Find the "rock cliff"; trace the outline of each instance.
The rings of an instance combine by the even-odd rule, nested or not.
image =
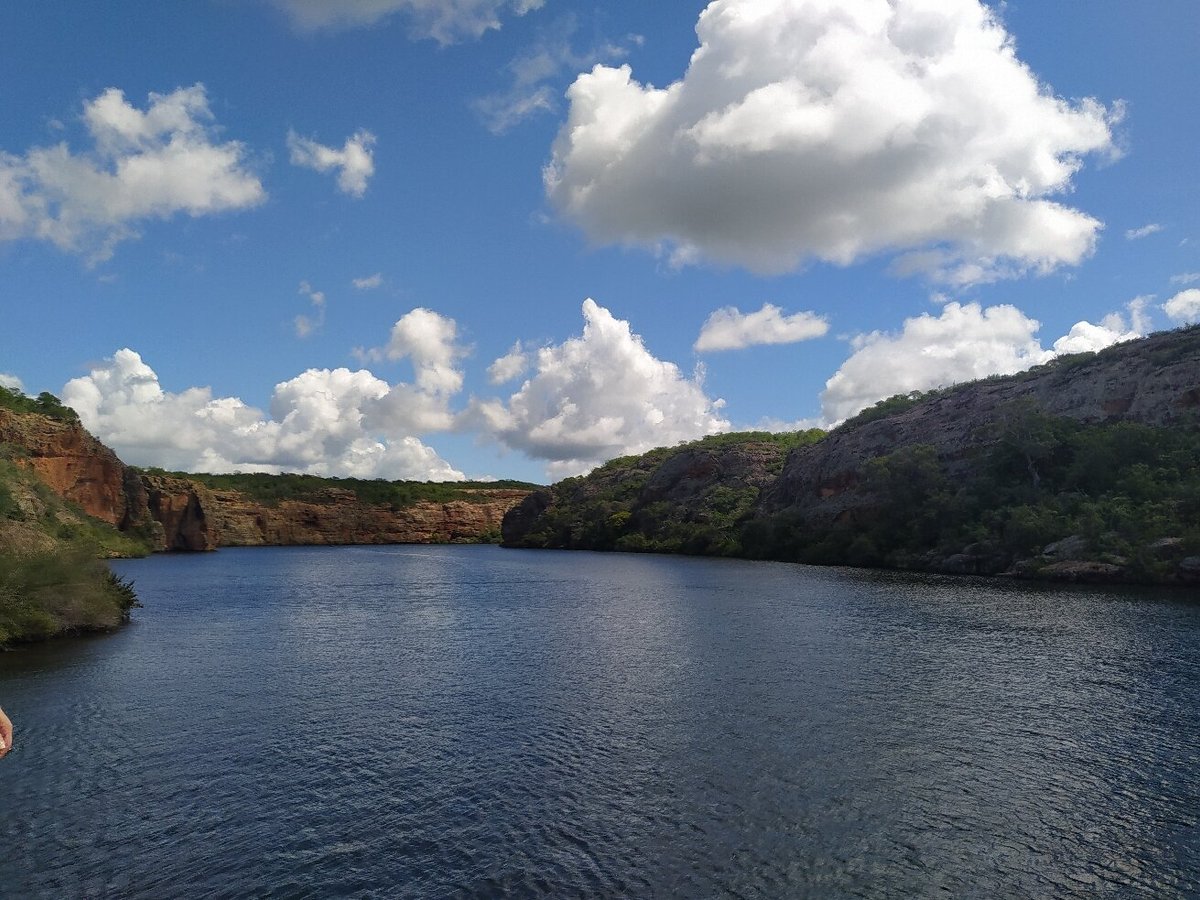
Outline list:
[[[815,441],[801,441],[782,458],[756,436],[731,436],[609,463],[582,479],[567,479],[529,497],[506,517],[502,531],[506,546],[714,553],[826,563],[899,567],[968,574],[1000,573],[1076,580],[1197,581],[1200,547],[1200,327],[1157,334],[1096,353],[1064,357],[1026,372],[884,401]]]
[[[37,414],[20,414],[0,407],[0,443],[14,447],[12,458],[16,464],[34,473],[60,496],[78,505],[89,515],[122,529],[129,528],[146,519],[148,510],[139,480],[110,449],[97,440],[78,423],[61,421]]]
[[[0,444],[9,444],[12,462],[35,475],[58,495],[78,505],[86,513],[123,531],[136,531],[160,551],[206,551],[229,546],[476,542],[497,537],[504,514],[530,491],[509,487],[466,487],[446,502],[382,503],[361,499],[351,490],[330,487],[299,499],[261,500],[235,490],[212,490],[199,480],[173,474],[143,473],[129,466],[76,422],[0,408]]]
[[[393,508],[388,505],[363,503],[353,491],[331,488],[303,500],[282,500],[272,505],[256,501],[237,491],[206,490],[199,504],[218,546],[381,544],[410,543],[472,543],[498,536],[503,516],[529,493],[525,490],[485,488],[469,491],[469,498],[444,502],[419,501],[407,507]]]
[[[819,439],[820,431],[787,436],[758,433],[714,436],[673,449],[658,449],[639,456],[613,460],[584,478],[573,478],[527,496],[503,521],[502,536],[505,546],[705,553],[733,553],[734,524],[749,510],[763,489],[776,481],[789,448]]]
[[[1085,423],[1132,422],[1155,427],[1200,421],[1200,327],[1158,334],[1112,347],[1102,352],[1061,359],[1015,376],[987,379],[940,391],[901,410],[872,419],[869,411],[830,433],[820,444],[791,452],[779,479],[765,490],[756,513],[769,516],[786,510],[818,526],[843,522],[876,503],[863,478],[867,463],[905,446],[924,445],[932,447],[952,478],[960,477],[973,466],[976,451],[995,442],[1004,427],[1020,427],[1019,419],[1028,409]]]

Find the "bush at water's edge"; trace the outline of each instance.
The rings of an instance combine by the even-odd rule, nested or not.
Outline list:
[[[24,557],[0,555],[0,645],[45,639],[64,635],[113,629],[129,619],[131,609],[140,605],[130,582],[111,572],[105,562],[78,547]]]

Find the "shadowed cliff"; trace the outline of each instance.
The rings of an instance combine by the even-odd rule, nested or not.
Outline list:
[[[780,460],[763,453],[762,435],[722,435],[723,444],[700,442],[611,462],[583,478],[566,480],[528,498],[504,519],[503,536],[506,546],[687,552],[975,574],[1003,573],[1064,579],[1189,583],[1200,577],[1200,327],[1157,334],[1096,353],[1072,355],[1022,373],[883,401],[817,440],[803,439]]]

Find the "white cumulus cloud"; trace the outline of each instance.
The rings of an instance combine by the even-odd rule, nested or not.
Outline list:
[[[1047,350],[1036,336],[1041,324],[1010,304],[982,308],[978,303],[947,302],[939,317],[925,314],[905,320],[899,333],[871,332],[852,339],[852,355],[827,382],[821,398],[824,421],[832,425],[887,397],[952,385],[993,375],[1009,375],[1051,360],[1057,355],[1101,350],[1113,344],[1141,337],[1150,326],[1146,310],[1151,297],[1137,297],[1126,305],[1127,314],[1109,313],[1098,324],[1080,320]]]
[[[838,422],[882,399],[898,394],[938,387],[997,374],[1011,374],[1052,358],[1052,354],[1043,349],[1035,336],[1040,324],[1009,304],[982,309],[979,304],[949,302],[938,317],[927,314],[907,319],[899,335],[875,331],[854,339],[852,355],[827,382],[822,397],[823,414],[828,422]]]
[[[151,93],[145,110],[133,106],[118,88],[110,88],[85,105],[82,119],[94,147],[78,154],[64,142],[48,147],[36,147],[19,156],[0,152],[0,241],[27,238],[49,240],[65,251],[85,253],[93,264],[109,258],[120,241],[137,236],[140,223],[184,213],[195,217],[255,206],[265,198],[264,188],[249,166],[246,148],[239,142],[218,140],[204,85],[198,84],[166,94]]]
[[[512,81],[507,88],[475,99],[472,104],[487,128],[495,134],[503,134],[525,120],[539,114],[558,110],[562,93],[562,81],[568,72],[577,72],[598,62],[611,62],[627,57],[631,45],[641,44],[641,36],[631,35],[619,42],[603,42],[585,50],[575,50],[572,40],[579,26],[576,17],[567,15],[543,32],[533,45],[511,60],[505,68]]]
[[[693,348],[699,352],[738,349],[756,345],[793,343],[823,336],[829,330],[828,322],[819,314],[803,311],[786,316],[778,306],[766,302],[759,311],[745,314],[733,307],[721,308],[710,315],[703,325]]]
[[[700,43],[683,78],[663,88],[637,82],[629,66],[598,66],[578,77],[568,92],[570,108],[543,176],[552,205],[596,241],[662,248],[679,264],[704,259],[767,273],[788,271],[814,259],[845,265],[880,251],[909,252],[897,262],[897,272],[923,271],[953,283],[975,282],[1078,263],[1093,250],[1100,222],[1052,199],[1067,192],[1086,153],[1115,153],[1111,126],[1122,110],[1087,99],[1072,103],[1055,96],[1017,56],[1013,41],[988,7],[975,0],[865,0],[848,4],[829,0],[713,0],[695,27]]]
[[[1188,324],[1200,322],[1200,289],[1193,288],[1181,291],[1166,301],[1162,308],[1173,321]]]
[[[1068,334],[1054,341],[1053,348],[1055,354],[1063,354],[1098,351],[1114,344],[1131,340],[1144,336],[1151,328],[1148,310],[1154,295],[1145,295],[1133,298],[1126,306],[1128,317],[1118,312],[1107,314],[1098,324],[1085,321],[1076,322]]]
[[[414,36],[431,38],[444,45],[468,38],[477,38],[487,31],[500,28],[502,14],[509,12],[519,16],[541,7],[544,0],[273,0],[274,5],[286,12],[296,27],[302,30],[343,29],[375,25],[397,14],[406,19]]]
[[[373,147],[377,139],[371,132],[361,129],[345,141],[341,149],[325,146],[313,140],[299,136],[293,131],[289,131],[287,142],[292,164],[324,173],[336,169],[338,187],[344,193],[360,199],[365,193],[368,181],[374,172]]]
[[[464,374],[460,364],[469,351],[457,342],[457,322],[427,308],[416,308],[397,320],[384,347],[355,351],[357,356],[364,361],[398,361],[407,359],[413,365],[414,383],[396,385],[386,397],[380,400],[376,412],[389,427],[420,432],[447,429],[453,426],[454,416],[449,407],[450,400],[463,388]]]
[[[507,401],[475,401],[465,419],[508,446],[549,463],[548,472],[555,477],[583,472],[614,456],[638,452],[729,429],[729,423],[718,414],[723,402],[706,397],[699,377],[686,378],[674,364],[655,358],[628,325],[589,298],[583,304],[584,334],[536,351],[535,371]]]
[[[117,451],[128,462],[194,472],[283,471],[350,477],[431,480],[460,480],[465,477],[412,434],[390,429],[377,412],[395,389],[365,370],[311,369],[275,386],[269,416],[233,397],[217,398],[208,387],[195,387],[176,393],[162,390],[157,374],[132,350],[123,348],[86,376],[67,382],[62,399],[78,412],[85,426]]]
[[[16,376],[8,373],[0,372],[0,387],[23,392],[24,388],[23,382]]]

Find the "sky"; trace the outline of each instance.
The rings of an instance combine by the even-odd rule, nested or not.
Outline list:
[[[370,478],[551,480],[584,472],[607,459],[726,430],[826,428],[885,397],[1021,369],[1200,319],[1200,20],[1194,0],[981,3],[976,0],[606,0],[190,0],[174,3],[6,0],[0,14],[0,385],[59,395],[128,463],[189,471],[291,471]]]

